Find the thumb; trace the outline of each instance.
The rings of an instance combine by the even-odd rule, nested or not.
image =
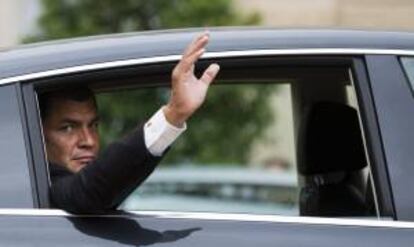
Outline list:
[[[204,72],[200,79],[202,82],[209,85],[214,79],[218,73],[220,69],[220,67],[218,64],[214,63],[215,64],[211,64]]]

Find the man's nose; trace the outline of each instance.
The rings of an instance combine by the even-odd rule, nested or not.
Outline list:
[[[97,144],[96,143],[95,133],[91,130],[89,128],[86,128],[82,129],[80,137],[80,146],[85,147],[92,147]]]

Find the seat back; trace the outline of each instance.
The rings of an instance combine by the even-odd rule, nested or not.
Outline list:
[[[298,139],[298,167],[299,173],[304,179],[304,186],[301,188],[299,201],[300,205],[300,214],[311,216],[350,216],[365,215],[366,211],[364,193],[356,185],[356,181],[362,170],[367,164],[361,134],[358,117],[356,110],[344,104],[329,102],[318,102],[305,112],[304,117],[299,126]]]

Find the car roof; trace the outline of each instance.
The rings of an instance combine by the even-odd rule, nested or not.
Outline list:
[[[159,56],[180,55],[185,47],[194,37],[204,29],[183,29],[181,30],[151,31],[121,34],[94,36],[83,38],[62,40],[19,46],[13,49],[0,52],[0,79],[44,71],[91,64]],[[329,49],[403,50],[405,51],[414,50],[414,33],[389,31],[337,30],[289,29],[251,28],[230,27],[232,28],[214,28],[209,30],[211,37],[208,52],[260,50]]]

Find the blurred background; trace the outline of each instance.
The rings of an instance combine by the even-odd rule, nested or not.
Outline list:
[[[5,49],[23,43],[103,34],[174,28],[218,26],[243,26],[250,25],[283,28],[295,27],[406,30],[414,30],[414,1],[410,0],[253,0],[249,0],[1,0],[0,5],[0,49]],[[272,128],[277,134],[277,140],[266,142],[260,141],[253,146],[254,136],[258,138],[270,131],[263,130],[272,124],[267,124],[276,114],[280,118],[289,118],[289,111],[285,110],[289,100],[286,88],[273,89],[280,97],[273,98],[268,91],[258,90],[256,96],[249,101],[264,111],[255,114],[255,109],[245,109],[246,115],[256,115],[256,129],[249,132],[246,137],[241,137],[238,142],[247,150],[253,149],[254,155],[240,156],[238,161],[250,161],[255,164],[259,161],[278,162],[283,166],[294,163],[293,139],[285,133],[291,133],[291,123],[279,121]],[[137,116],[145,115],[144,113],[129,116],[125,122],[114,122],[102,125],[104,145],[121,133],[132,126]],[[124,113],[130,109],[124,106],[120,108],[112,105],[117,104],[111,95],[101,97],[101,109],[108,120],[113,114]],[[154,92],[138,96],[147,98],[144,108],[152,110],[153,103],[150,99],[162,100],[169,96],[164,92]],[[235,99],[245,100],[247,96],[242,96],[243,92],[226,92],[226,96],[232,93]],[[267,102],[271,97],[273,101],[271,108],[274,114],[270,114],[262,99]],[[231,129],[223,128],[221,132],[216,131],[218,137],[226,133],[231,133]],[[215,102],[219,102],[215,107],[221,106],[220,95],[213,97]],[[217,147],[217,151],[211,151],[212,155],[224,157]],[[270,157],[267,150],[276,150],[277,155]],[[206,157],[198,161],[221,161]],[[198,141],[194,140],[191,147],[198,146]],[[121,102],[133,106],[134,102]],[[241,152],[233,152],[235,158]],[[247,128],[248,120],[244,119]],[[223,116],[229,114],[224,111]],[[223,145],[228,149],[229,145]]]
[[[214,87],[201,111],[191,121],[191,127],[198,131],[188,131],[175,145],[164,161],[165,169],[159,169],[141,189],[124,206],[128,209],[172,209],[188,209],[188,205],[197,203],[200,210],[215,210],[251,212],[297,214],[297,180],[295,168],[295,152],[290,94],[289,85],[260,84],[251,86],[233,87]],[[223,26],[263,26],[281,28],[301,27],[310,28],[340,28],[396,30],[414,30],[414,1],[409,0],[221,0],[0,0],[0,49],[7,49],[23,43],[105,34],[176,28]],[[103,147],[136,125],[138,119],[146,119],[168,99],[168,89],[154,89],[105,93],[97,95],[102,120],[101,131]],[[143,197],[157,193],[164,196],[147,198],[147,205]],[[214,198],[214,203],[205,201],[206,196]],[[177,201],[177,195],[184,196]],[[241,200],[243,204],[234,204]]]
[[[21,43],[27,36],[51,31],[53,24],[55,28],[64,27],[57,23],[52,23],[59,19],[69,19],[74,14],[68,12],[77,9],[77,16],[90,14],[90,18],[98,17],[99,10],[106,10],[101,17],[105,16],[112,22],[116,21],[110,12],[120,13],[126,9],[127,15],[135,15],[146,23],[139,26],[125,24],[123,29],[113,30],[108,25],[107,29],[99,32],[114,32],[172,27],[178,27],[216,25],[239,25],[252,24],[276,27],[327,27],[404,30],[413,30],[414,16],[414,1],[408,0],[274,0],[211,0],[168,0],[132,0],[113,1],[109,0],[97,1],[58,0],[54,1],[42,0],[1,0],[0,5],[0,47],[4,48]],[[94,30],[85,30],[72,33],[72,35],[86,35]],[[212,15],[221,20],[211,21],[202,20],[207,15]],[[46,39],[60,37],[57,33],[43,35]],[[83,26],[92,25],[84,18],[79,18]],[[249,18],[237,22],[235,16],[248,16]],[[186,23],[181,21],[186,15],[190,21]],[[74,20],[72,28],[76,28],[77,24]],[[211,11],[198,12],[202,9]],[[224,10],[223,7],[228,8],[232,10]],[[160,4],[165,6],[159,8]],[[217,8],[222,10],[216,12]],[[169,13],[165,13],[167,8]]]

